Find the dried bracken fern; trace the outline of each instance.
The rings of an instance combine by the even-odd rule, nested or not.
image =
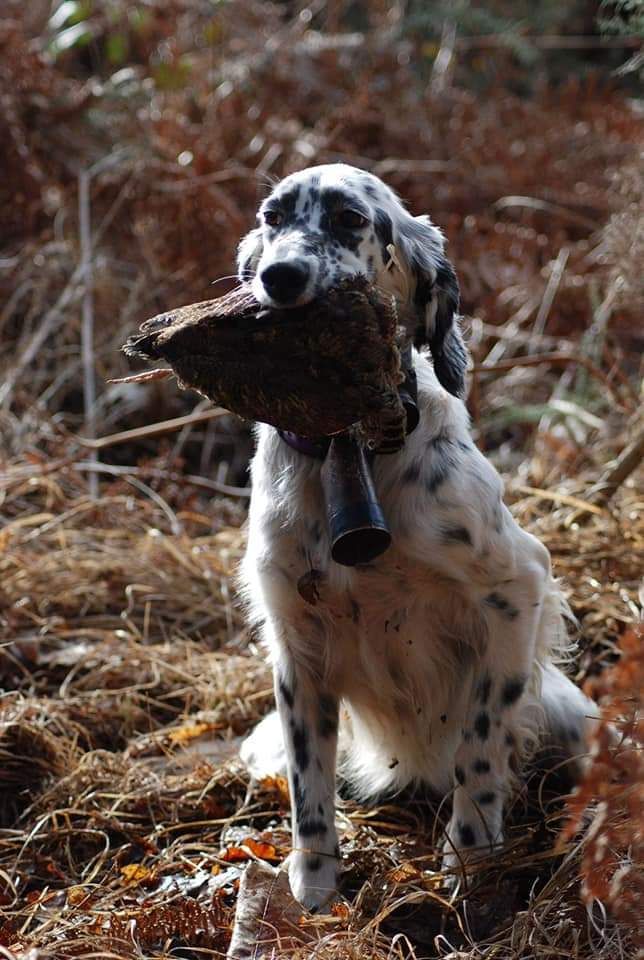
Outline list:
[[[594,735],[591,751],[591,761],[582,781],[567,803],[568,821],[562,832],[562,840],[570,840],[583,826],[582,895],[590,906],[594,900],[602,901],[637,939],[640,955],[644,955],[644,935],[641,931],[642,907],[644,894],[644,630],[636,628],[625,633],[619,643],[620,659],[599,677],[588,682],[586,691],[598,700],[602,706],[601,721]]]
[[[215,900],[207,907],[190,897],[181,896],[168,899],[168,903],[149,903],[144,900],[139,906],[102,915],[98,915],[87,932],[99,937],[106,949],[134,941],[141,949],[160,948],[177,941],[185,943],[196,949],[223,952],[228,944],[231,910]]]
[[[96,422],[145,418],[145,406],[178,408],[174,393],[104,385],[106,379],[128,372],[117,348],[138,321],[159,311],[211,296],[211,281],[231,276],[238,239],[252,225],[263,183],[313,163],[347,160],[370,168],[403,194],[414,212],[428,212],[448,235],[450,256],[459,272],[464,310],[478,316],[476,352],[479,361],[513,358],[538,344],[546,350],[565,341],[571,349],[587,325],[602,266],[589,257],[596,235],[614,209],[607,191],[613,171],[633,160],[640,122],[622,95],[595,83],[576,80],[528,100],[501,88],[481,101],[474,93],[451,86],[435,97],[423,86],[424,53],[393,33],[385,6],[368,9],[371,30],[326,36],[305,18],[282,19],[281,7],[251,1],[240,6],[149,2],[144,27],[137,31],[125,5],[93,6],[90,26],[94,51],[104,51],[112,29],[131,47],[132,69],[110,73],[109,57],[101,83],[88,81],[82,49],[72,48],[53,63],[30,18],[15,4],[15,18],[5,26],[0,91],[9,111],[4,243],[0,289],[8,299],[0,320],[5,357],[25,357],[49,317],[46,336],[30,357],[28,390],[24,376],[13,383],[14,403],[21,412],[31,395],[45,395],[45,404],[74,416],[83,379],[76,349],[82,282],[77,273],[77,170],[69,165],[69,142],[88,167],[97,159],[107,160],[91,177],[90,206],[96,233],[93,272],[96,362],[101,399]],[[517,401],[546,402],[558,378],[541,368],[501,378]],[[637,310],[624,298],[617,318],[625,349],[636,351]],[[492,433],[495,443],[508,436],[522,440],[534,429],[525,419]],[[485,411],[494,411],[495,392],[486,393]],[[495,335],[508,320],[514,324],[507,337]],[[555,268],[564,249],[565,267],[559,276]]]

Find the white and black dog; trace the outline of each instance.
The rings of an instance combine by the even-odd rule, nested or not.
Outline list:
[[[596,708],[552,661],[566,649],[565,602],[552,576],[548,549],[519,527],[504,504],[501,478],[472,442],[463,397],[467,355],[458,326],[458,287],[454,270],[445,257],[443,237],[427,216],[411,217],[393,191],[373,175],[345,164],[309,168],[285,178],[261,205],[258,226],[242,240],[239,251],[239,278],[250,279],[259,302],[278,307],[307,303],[346,276],[361,274],[415,307],[430,355],[414,350],[420,422],[398,454],[375,457],[372,476],[394,540],[388,551],[370,564],[349,568],[331,560],[319,459],[285,442],[274,427],[259,425],[253,462],[248,547],[241,569],[244,594],[272,654],[277,711],[259,725],[242,747],[242,758],[258,777],[286,768],[293,805],[293,851],[288,862],[294,896],[312,911],[324,906],[336,889],[339,851],[335,820],[336,758],[342,777],[363,800],[422,784],[452,797],[452,814],[445,834],[443,864],[452,873],[502,843],[503,809],[511,781],[511,761],[538,739],[555,741],[572,757],[583,753]],[[316,594],[303,596],[297,584],[315,570]]]

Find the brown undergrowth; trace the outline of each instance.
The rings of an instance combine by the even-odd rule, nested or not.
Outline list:
[[[0,857],[2,912],[0,943],[11,957],[117,957],[224,956],[230,939],[240,876],[253,858],[279,865],[288,852],[288,797],[281,781],[267,781],[251,789],[236,756],[240,738],[272,704],[270,673],[230,594],[230,578],[244,544],[235,505],[193,500],[168,488],[164,506],[119,479],[105,485],[98,503],[87,499],[84,480],[70,465],[51,470],[45,461],[26,481],[17,466],[3,476],[5,521],[0,559],[3,602],[0,668],[5,695],[0,714]],[[369,809],[348,802],[342,805],[343,901],[329,918],[303,919],[302,943],[291,940],[278,956],[371,957],[483,956],[604,958],[631,957],[633,920],[622,893],[637,875],[632,813],[636,801],[635,768],[629,753],[610,761],[603,740],[593,773],[578,796],[565,848],[554,849],[562,813],[538,777],[513,806],[507,851],[478,875],[467,895],[451,898],[437,873],[438,816],[420,802]],[[549,545],[582,630],[576,678],[594,675],[624,649],[624,658],[603,676],[601,692],[610,693],[609,719],[624,718],[638,653],[633,640],[644,533],[637,489],[629,479],[611,506],[573,523],[575,503],[544,501],[549,491],[522,493],[510,477],[507,488],[513,512]],[[603,803],[587,836],[574,834],[586,805],[600,797]],[[595,851],[602,836],[610,837],[604,874],[599,884]],[[588,915],[580,899],[580,868],[587,896],[601,897],[608,915],[596,905]],[[582,499],[585,487],[580,481],[561,497]],[[631,719],[625,733],[642,737]],[[615,896],[615,870],[624,884]]]
[[[570,819],[563,831],[563,840],[570,840],[586,821],[582,866],[583,884],[582,893],[586,902],[592,905],[594,900],[603,901],[612,912],[634,930],[641,929],[641,907],[644,897],[644,824],[641,819],[644,806],[644,651],[642,626],[638,624],[624,633],[619,644],[621,656],[617,663],[600,676],[588,681],[588,692],[602,705],[602,722],[596,733],[591,754],[592,762],[582,782],[568,804]],[[644,951],[644,936],[639,936],[638,947]]]
[[[616,481],[610,463],[637,440],[641,349],[641,117],[596,50],[549,83],[547,62],[529,78],[507,45],[479,46],[477,38],[423,33],[422,16],[404,20],[403,5],[219,3],[184,0],[67,4],[9,1],[0,24],[0,298],[0,690],[0,954],[8,959],[222,957],[229,948],[242,877],[275,891],[264,915],[276,957],[534,960],[630,960],[637,949],[634,912],[641,897],[641,699],[638,592],[644,537],[640,471]],[[505,476],[508,502],[519,521],[547,544],[579,625],[579,650],[569,668],[578,682],[592,682],[605,713],[589,774],[565,815],[538,774],[512,804],[506,852],[476,875],[469,890],[451,897],[436,870],[442,814],[417,801],[373,808],[341,804],[342,899],[329,917],[305,918],[269,867],[281,865],[289,850],[287,790],[279,779],[252,786],[237,759],[239,741],[272,704],[270,672],[234,596],[234,571],[244,545],[248,428],[200,408],[179,428],[143,435],[141,426],[189,411],[195,398],[159,384],[118,386],[108,379],[129,372],[119,347],[144,318],[225,290],[238,241],[271,181],[305,165],[342,160],[372,169],[445,230],[460,281],[472,358],[469,404],[476,440]],[[94,386],[93,428],[98,436],[117,434],[97,452],[87,442],[83,405]],[[583,4],[572,4],[568,34],[582,30]],[[80,242],[80,220],[89,214],[91,243]],[[81,349],[82,330],[91,338],[90,364]],[[82,173],[90,177],[84,206],[80,201]]]

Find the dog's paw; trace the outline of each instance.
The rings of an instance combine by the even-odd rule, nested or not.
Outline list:
[[[491,843],[489,836],[484,838],[478,837],[474,828],[458,820],[457,824],[451,821],[447,828],[443,844],[441,865],[448,887],[454,888],[465,878],[470,869],[475,869],[481,862],[486,860],[501,848],[503,844],[503,834],[499,830]]]
[[[291,890],[296,900],[311,913],[321,913],[328,912],[328,908],[337,891],[337,879],[339,864],[339,860],[333,856],[311,852],[294,851],[288,858],[288,873]]]

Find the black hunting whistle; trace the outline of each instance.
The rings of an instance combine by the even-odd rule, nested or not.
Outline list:
[[[356,435],[350,432],[333,437],[321,469],[321,480],[326,503],[332,557],[335,562],[347,566],[369,563],[388,549],[392,538],[376,493],[370,466],[372,455]],[[418,423],[416,376],[411,361],[411,347],[403,352],[403,366],[405,378],[399,389],[399,395],[406,413],[406,433],[410,434]],[[399,448],[399,444],[394,447],[380,446],[376,453],[393,452]]]

